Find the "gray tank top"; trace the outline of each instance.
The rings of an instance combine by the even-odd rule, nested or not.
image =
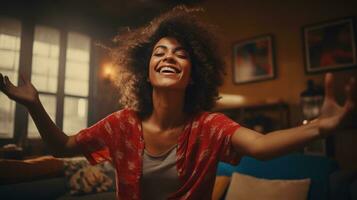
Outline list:
[[[177,171],[176,166],[176,157],[177,145],[160,155],[152,155],[145,150],[144,149],[143,162],[143,175],[140,182],[142,197],[143,200],[165,200],[173,193],[177,191],[180,187],[180,182]]]

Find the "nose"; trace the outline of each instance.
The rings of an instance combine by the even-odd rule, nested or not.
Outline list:
[[[168,52],[163,59],[163,62],[174,63],[175,63],[175,60],[173,54],[174,53]]]

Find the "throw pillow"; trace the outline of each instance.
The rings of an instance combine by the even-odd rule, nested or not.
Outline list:
[[[251,176],[238,173],[233,173],[230,185],[227,193],[226,200],[262,200],[260,199],[269,200],[287,200],[285,199],[294,200],[306,200],[308,193],[311,180],[310,179],[290,180],[275,180],[263,179]]]
[[[63,161],[64,161],[65,175],[67,179],[67,185],[70,191],[70,195],[80,195],[94,193],[110,191],[114,191],[114,170],[110,163],[106,162],[94,166],[90,165],[88,161],[83,157],[77,157],[73,158],[64,158]]]

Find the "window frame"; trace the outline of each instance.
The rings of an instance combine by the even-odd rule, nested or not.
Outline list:
[[[53,28],[60,32],[60,38],[59,49],[60,47],[59,57],[58,76],[57,93],[47,92],[39,92],[39,94],[54,95],[56,96],[56,109],[55,124],[62,130],[63,126],[64,106],[64,101],[65,97],[78,97],[87,99],[88,103],[87,108],[88,112],[87,117],[87,126],[93,122],[94,104],[93,93],[96,84],[95,77],[96,71],[95,64],[96,60],[95,47],[93,40],[93,36],[80,30],[74,30],[67,27],[56,26],[56,25],[46,23],[36,22],[30,19],[20,19],[16,17],[6,16],[0,15],[2,17],[12,18],[20,21],[21,27],[19,65],[18,74],[22,74],[27,77],[31,77],[32,71],[32,66],[33,48],[35,29],[36,26],[43,26]],[[71,32],[82,34],[89,37],[90,39],[89,77],[88,84],[89,89],[87,97],[79,95],[69,95],[64,93],[66,62],[66,57],[68,34]],[[27,109],[23,106],[17,103],[16,103],[15,108],[13,138],[0,138],[0,145],[12,143],[17,144],[21,146],[34,145],[42,144],[43,143],[41,138],[28,138],[28,119],[29,115]],[[17,84],[21,84],[21,80],[19,78]]]
[[[23,33],[22,26],[22,21],[17,18],[6,16],[1,16],[2,18],[6,20],[6,19],[13,20],[18,22],[20,26],[20,46],[18,50],[19,56],[18,64],[17,68],[17,72],[16,77],[17,75],[17,81],[19,81],[20,77],[19,78],[20,66],[20,59],[21,53],[22,31]],[[15,118],[16,108],[16,104],[15,102],[15,107],[13,115],[14,115],[14,119],[13,130],[12,130],[13,132],[12,137],[8,138],[7,137],[1,138],[3,140],[7,142],[8,143],[13,143],[14,141],[15,136],[14,132],[15,126]],[[12,51],[12,49],[4,49],[2,50],[7,50]],[[5,68],[3,68],[3,70],[8,70]],[[10,69],[9,71],[11,71]],[[0,144],[2,144],[1,142]]]

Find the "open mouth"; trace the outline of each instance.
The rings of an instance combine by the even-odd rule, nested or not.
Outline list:
[[[181,71],[182,70],[174,66],[160,66],[162,67],[158,67],[156,71],[157,72],[161,74],[179,74]]]

